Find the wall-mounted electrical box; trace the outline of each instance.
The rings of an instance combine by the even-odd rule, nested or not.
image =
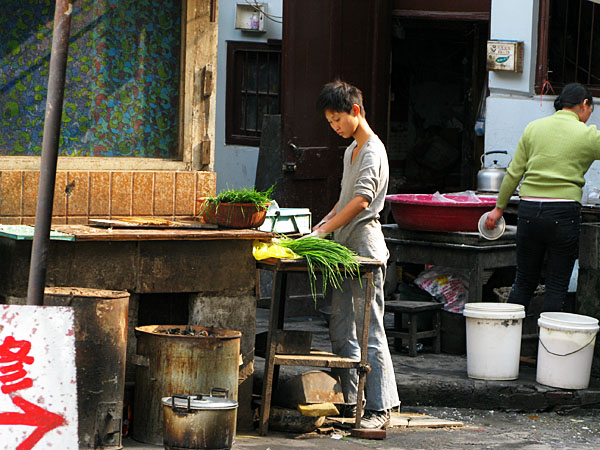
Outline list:
[[[236,3],[235,28],[242,31],[257,32],[265,32],[264,25],[264,16],[263,12],[266,12],[266,5],[263,3]]]
[[[491,71],[516,72],[523,72],[523,65],[524,45],[523,41],[497,40],[488,40],[487,45],[487,69]]]

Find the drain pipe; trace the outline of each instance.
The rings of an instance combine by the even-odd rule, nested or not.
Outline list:
[[[53,204],[57,162],[65,82],[65,78],[71,22],[72,2],[68,0],[57,0],[55,8],[53,34],[51,52],[42,147],[38,196],[37,200],[35,224],[28,284],[27,305],[42,305],[44,292]]]

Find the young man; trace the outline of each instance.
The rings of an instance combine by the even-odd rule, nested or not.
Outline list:
[[[385,147],[369,126],[365,118],[361,90],[343,81],[335,81],[325,85],[317,100],[317,108],[325,117],[334,131],[342,137],[355,139],[345,150],[343,175],[339,200],[330,212],[313,229],[313,235],[323,235],[332,233],[335,241],[353,250],[360,256],[373,258],[385,263],[389,256],[379,221],[379,213],[383,209],[389,180],[389,168]],[[390,410],[400,405],[393,366],[384,329],[384,294],[383,289],[385,270],[380,268],[374,275],[374,297],[371,309],[367,362],[372,368],[366,378],[365,394],[366,400],[365,413],[361,423],[362,428],[377,429],[388,427],[390,421]],[[333,352],[341,356],[360,360],[360,348],[357,336],[362,327],[362,314],[364,310],[364,287],[356,280],[346,279],[342,291],[334,290],[332,294],[332,306],[330,322],[330,335]],[[336,370],[340,377],[345,398],[350,411],[355,410],[358,380],[356,370]]]

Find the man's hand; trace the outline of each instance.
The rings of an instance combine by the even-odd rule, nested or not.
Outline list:
[[[313,226],[312,230],[313,232],[317,230],[327,222],[329,220],[326,220],[325,218],[322,220],[314,226]]]
[[[328,233],[324,231],[317,227],[314,227],[312,232],[301,237],[300,239],[306,238],[309,237],[324,238]]]

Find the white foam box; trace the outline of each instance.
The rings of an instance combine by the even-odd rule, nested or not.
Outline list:
[[[297,233],[306,234],[311,232],[311,223],[312,219],[310,210],[307,208],[281,208],[274,211],[268,211],[265,221],[258,229],[262,231],[278,233]]]

